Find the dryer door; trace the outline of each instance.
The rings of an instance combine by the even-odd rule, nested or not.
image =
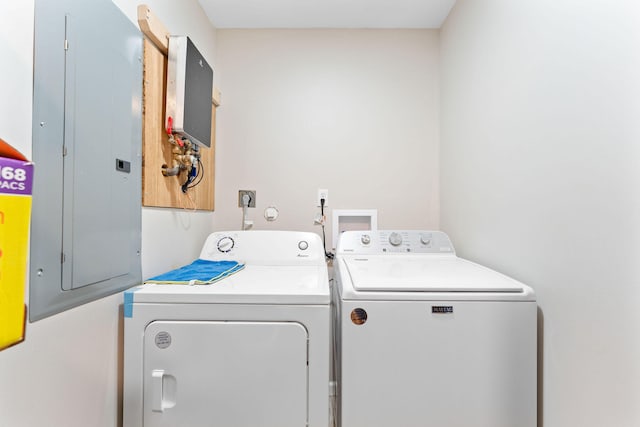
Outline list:
[[[146,326],[144,341],[144,427],[204,426],[237,427],[304,427],[307,422],[307,331],[300,323],[289,322],[155,321]]]

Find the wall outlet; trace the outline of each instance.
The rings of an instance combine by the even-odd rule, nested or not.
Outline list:
[[[248,194],[249,198],[249,203],[248,207],[253,208],[255,208],[256,204],[256,191],[254,190],[239,190],[238,197],[238,207],[243,207],[243,196]]]
[[[324,199],[324,206],[327,207],[328,205],[328,189],[318,189],[317,194],[317,207],[321,207],[321,199]]]

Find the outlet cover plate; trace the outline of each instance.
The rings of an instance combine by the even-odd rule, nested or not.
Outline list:
[[[324,207],[328,207],[328,189],[318,189],[317,194],[317,200],[316,198],[317,207],[321,207],[321,203],[320,201],[323,197],[325,201],[324,203]]]
[[[238,207],[243,207],[242,201],[243,197],[246,193],[250,197],[249,204],[248,208],[255,208],[256,204],[256,191],[254,190],[239,190],[238,197]]]

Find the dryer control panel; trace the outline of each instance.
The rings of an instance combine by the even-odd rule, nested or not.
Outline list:
[[[376,230],[374,231],[347,231],[341,234],[338,244],[337,254],[374,254],[397,253],[423,253],[456,254],[449,237],[445,233],[438,231],[400,230]]]
[[[325,266],[325,254],[321,239],[317,234],[307,232],[259,230],[261,231],[239,231],[215,232],[208,236],[200,255],[200,259],[213,260],[234,260],[255,265],[312,265]]]

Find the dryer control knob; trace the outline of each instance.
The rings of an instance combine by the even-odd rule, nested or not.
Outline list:
[[[420,239],[421,243],[425,245],[429,245],[431,242],[431,237],[426,235],[422,235]]]
[[[361,243],[365,245],[366,245],[370,244],[371,240],[370,236],[367,234],[363,234],[361,237]]]
[[[229,236],[225,236],[220,239],[217,244],[217,249],[221,252],[226,253],[230,252],[233,248],[235,243],[233,239]]]
[[[389,243],[393,246],[400,246],[402,243],[402,237],[399,233],[395,232],[392,232],[389,236]]]
[[[298,243],[298,248],[301,250],[307,250],[309,246],[308,242],[303,240]]]

